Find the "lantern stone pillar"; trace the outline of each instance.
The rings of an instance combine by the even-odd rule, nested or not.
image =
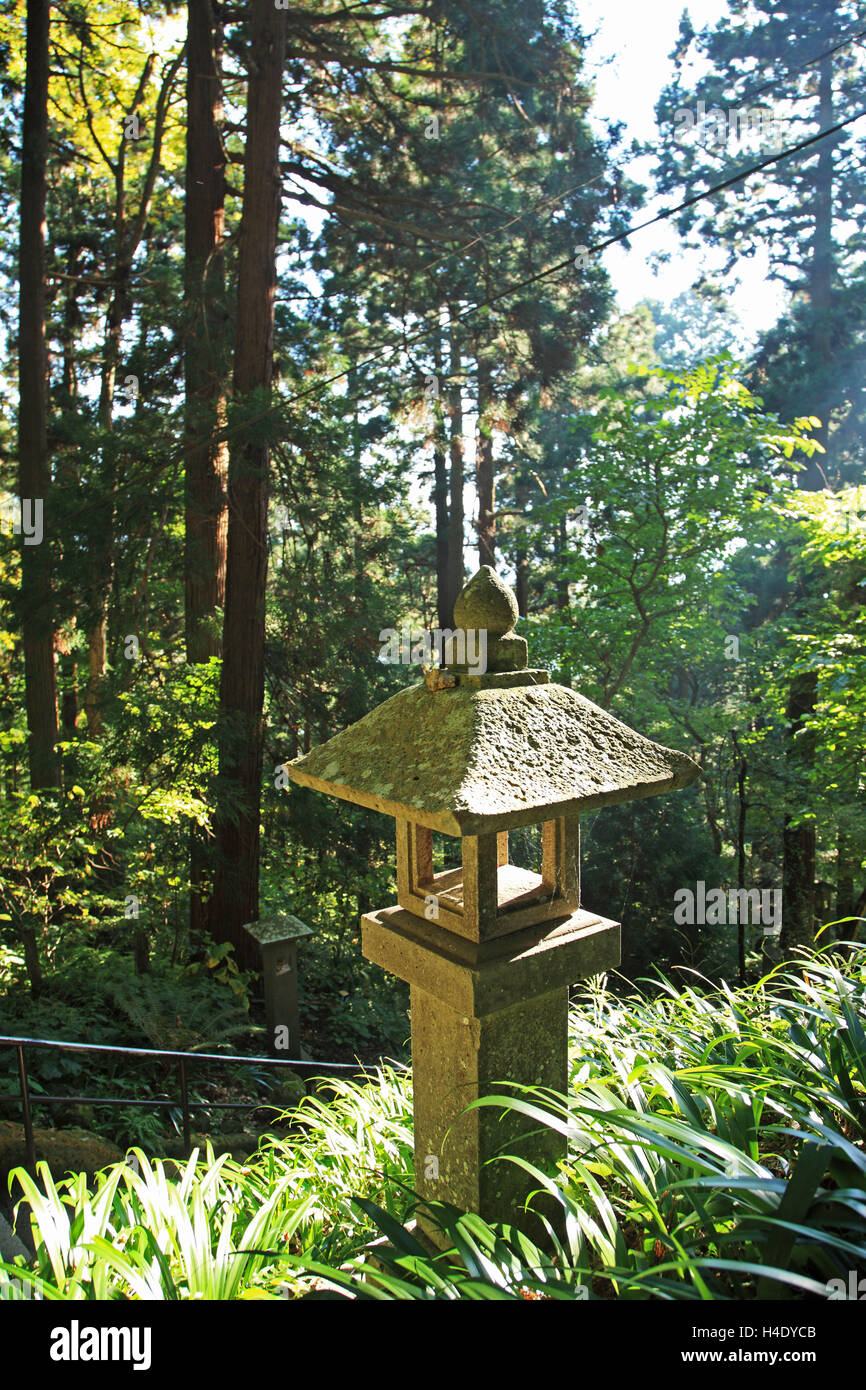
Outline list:
[[[526,668],[526,640],[512,633],[518,607],[511,591],[485,565],[465,587],[455,605],[456,630],[445,646],[446,664],[288,767],[297,782],[395,817],[398,904],[362,917],[362,948],[367,958],[411,984],[416,1191],[420,1196],[474,1211],[489,1221],[514,1223],[531,1235],[543,1234],[542,1222],[525,1214],[526,1199],[539,1185],[518,1165],[497,1156],[512,1153],[550,1171],[565,1155],[564,1139],[515,1112],[496,1106],[465,1107],[487,1096],[513,1094],[507,1083],[568,1091],[567,1018],[569,983],[616,968],[620,959],[620,925],[580,906],[578,817],[583,810],[685,787],[699,775],[698,765],[685,755],[653,743],[570,689],[551,683],[548,671]],[[542,826],[542,861],[536,872],[509,863],[508,830],[534,824]],[[436,873],[433,831],[460,838],[462,865]],[[487,649],[487,671],[461,665],[461,654]],[[535,1211],[555,1218],[554,1203],[534,1197]],[[439,1244],[437,1230],[419,1213],[422,1228]]]
[[[550,1172],[566,1155],[565,1137],[518,1112],[485,1106],[466,1111],[468,1104],[488,1095],[508,1093],[508,1082],[528,1082],[564,1093],[568,1088],[567,1022],[568,994],[567,985],[487,1015],[465,1016],[413,984],[411,991],[415,1166],[415,1191],[425,1200],[444,1200],[465,1210],[480,1213],[487,1221],[517,1222],[525,1233],[540,1236],[537,1221],[521,1210],[529,1191],[538,1184],[528,1185],[526,1172],[500,1154],[521,1156]],[[417,1223],[435,1243],[439,1234],[420,1208]],[[547,1198],[532,1204],[558,1225],[558,1215]]]
[[[537,1186],[522,1168],[496,1155],[517,1154],[543,1168],[565,1157],[565,1138],[517,1112],[486,1105],[464,1113],[471,1102],[492,1094],[509,1094],[508,1082],[568,1091],[567,1019],[569,982],[614,968],[620,961],[619,924],[583,911],[532,926],[482,944],[443,934],[442,929],[397,907],[368,914],[361,919],[364,956],[411,983],[411,1004],[416,1192],[424,1199],[444,1201],[478,1213],[489,1221],[518,1222],[528,1234],[542,1235],[543,1226],[522,1213],[526,1195]],[[421,1212],[418,1223],[434,1241],[438,1234]],[[537,1200],[532,1205],[554,1218],[553,1205]]]

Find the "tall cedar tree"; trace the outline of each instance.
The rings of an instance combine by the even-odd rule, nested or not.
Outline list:
[[[103,472],[102,495],[94,509],[100,523],[90,558],[91,570],[88,651],[89,678],[85,703],[90,737],[99,737],[103,726],[102,705],[107,658],[109,599],[116,566],[117,505],[120,486],[117,451],[111,438],[114,426],[114,403],[116,379],[121,357],[123,331],[133,312],[132,276],[135,256],[148,231],[148,221],[161,164],[162,150],[173,87],[184,56],[182,50],[164,69],[154,112],[152,146],[137,204],[133,207],[128,180],[128,147],[136,138],[124,120],[114,159],[105,154],[114,185],[111,267],[107,277],[111,286],[105,320],[97,418],[102,439]],[[132,104],[133,113],[137,112],[148,92],[156,61],[155,54],[147,55]]]
[[[232,442],[228,482],[229,515],[222,673],[220,691],[219,803],[216,816],[217,858],[209,921],[212,935],[235,946],[235,960],[252,968],[257,962],[257,951],[242,927],[258,916],[265,628],[270,447],[260,428],[250,420]],[[247,411],[252,396],[263,409],[270,398],[272,376],[276,254],[281,198],[279,165],[282,79],[286,47],[286,12],[262,3],[254,7],[251,34],[233,384],[233,405]]]
[[[49,30],[49,0],[28,0],[26,22],[26,81],[23,113],[20,224],[19,371],[19,489],[23,507],[25,498],[43,507],[43,522],[50,481],[47,435],[47,362],[45,332],[46,295],[45,284],[46,157],[48,130]],[[49,550],[44,538],[39,545],[22,545],[21,568],[22,617],[30,779],[33,789],[60,785],[60,766],[55,750],[58,734]]]
[[[580,80],[584,40],[574,24],[563,27],[548,0],[477,7],[470,16],[459,6],[446,7],[434,32],[437,64],[450,73],[448,85],[415,69],[413,58],[430,40],[425,24],[410,26],[402,38],[402,76],[380,95],[370,115],[358,120],[352,105],[335,117],[332,157],[352,160],[351,193],[339,186],[320,241],[329,315],[348,354],[369,349],[360,339],[373,326],[372,343],[426,319],[430,339],[407,354],[411,374],[394,375],[395,410],[421,394],[420,378],[430,373],[438,384],[428,412],[436,525],[437,609],[441,625],[450,626],[454,600],[463,583],[464,405],[477,413],[475,480],[478,502],[477,534],[480,563],[496,564],[497,484],[504,463],[493,436],[519,436],[525,400],[565,370],[606,309],[602,271],[558,279],[498,305],[495,312],[462,318],[465,309],[596,236],[600,219],[614,225],[635,193],[627,189],[617,208],[604,179],[610,147],[593,136],[584,118],[591,96]],[[367,375],[363,383],[372,402],[382,387]],[[368,308],[365,316],[356,311],[360,294]]]
[[[848,0],[831,7],[822,0],[796,0],[783,11],[771,0],[729,0],[729,15],[697,35],[685,17],[674,58],[679,73],[660,99],[657,108],[661,137],[658,148],[659,181],[663,191],[688,191],[828,128],[862,108],[866,81],[861,45],[849,41],[861,28],[859,7]],[[846,224],[859,221],[865,208],[858,144],[859,128],[855,125],[769,167],[762,175],[751,178],[684,212],[678,221],[681,233],[693,232],[728,251],[726,274],[743,258],[763,248],[769,259],[769,276],[788,287],[795,303],[808,305],[799,325],[802,381],[791,398],[822,420],[815,436],[829,454],[814,454],[799,477],[800,487],[822,490],[836,462],[831,414],[846,414],[859,391],[859,374],[846,401],[839,388],[845,377],[833,363],[842,346],[832,297],[856,269],[862,243],[860,235],[843,235]],[[711,68],[692,89],[683,84],[679,72],[696,49]],[[682,126],[685,111],[692,111],[693,129]]]
[[[188,5],[184,287],[185,297],[185,628],[187,661],[201,664],[222,653],[219,625],[224,605],[228,519],[226,488],[228,473],[228,447],[222,435],[226,406],[222,347],[226,331],[224,253],[225,158],[220,131],[222,104],[213,8],[209,0],[195,0]],[[203,881],[206,869],[205,847],[197,826],[190,832],[190,930],[194,937],[204,928]]]
[[[187,660],[196,664],[221,653],[220,635],[215,622],[224,602],[228,515],[225,492],[228,472],[228,450],[220,429],[224,425],[225,401],[221,348],[226,328],[224,255],[225,158],[220,135],[222,104],[213,11],[211,0],[196,0],[188,6],[184,281],[186,322],[184,362],[186,428],[185,451],[185,619]]]

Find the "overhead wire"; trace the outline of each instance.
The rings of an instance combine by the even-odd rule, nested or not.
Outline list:
[[[787,158],[839,133],[866,115],[866,107],[853,115],[741,170],[645,220],[589,246],[580,248],[581,257],[596,256],[605,250],[654,225],[667,221],[700,202]],[[283,400],[286,405],[317,395],[335,382],[343,379],[351,372],[357,372],[375,364],[384,358],[404,351],[409,344],[419,341],[430,333],[426,326],[411,334],[404,335],[400,343],[391,344],[361,361],[330,376],[303,391],[297,392]],[[574,265],[575,258],[572,254],[492,295],[466,306],[453,317],[459,321],[494,305]]]
[[[776,86],[785,78],[805,70],[837,52],[866,37],[865,27],[801,63],[786,67],[783,77],[776,78],[752,88],[739,97],[738,101],[750,101],[756,96]],[[463,245],[445,253],[424,270],[428,274],[453,256],[461,256],[486,239],[484,234],[479,234]],[[549,203],[554,203],[597,182],[604,174],[599,174],[580,184],[573,185],[561,192],[540,201],[539,208],[543,208]],[[483,168],[493,159],[500,157],[503,152],[502,146],[481,160],[479,167]],[[526,215],[522,212],[510,218],[496,230],[502,232]]]

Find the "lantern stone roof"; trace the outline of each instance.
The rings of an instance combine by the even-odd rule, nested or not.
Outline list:
[[[551,682],[545,670],[513,670],[514,650],[502,632],[490,631],[505,669],[474,675],[459,666],[426,673],[424,681],[399,692],[348,728],[287,766],[292,780],[340,798],[455,836],[476,835],[578,814],[601,806],[672,791],[690,784],[701,774],[698,765],[686,755],[650,741],[573,690]],[[492,569],[475,576],[489,589]],[[454,618],[463,617],[458,600]]]
[[[312,929],[291,913],[278,913],[269,917],[244,924],[244,928],[262,947],[286,942],[313,935]]]

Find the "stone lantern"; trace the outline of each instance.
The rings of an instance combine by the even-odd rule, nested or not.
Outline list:
[[[569,983],[615,968],[620,962],[620,924],[580,906],[578,817],[583,810],[683,788],[700,774],[690,757],[651,742],[575,692],[552,682],[545,670],[527,668],[526,641],[512,632],[519,610],[511,592],[486,565],[467,584],[454,607],[456,629],[445,649],[445,666],[392,697],[352,726],[288,766],[294,781],[396,818],[398,905],[371,912],[361,919],[364,956],[410,983],[416,1192],[423,1198],[448,1202],[494,1221],[518,1222],[531,1234],[539,1229],[522,1214],[526,1196],[538,1186],[518,1164],[490,1161],[503,1152],[517,1154],[542,1167],[565,1157],[565,1138],[512,1111],[487,1106],[463,1113],[469,1103],[512,1082],[568,1090],[567,1019]],[[533,872],[509,864],[508,831],[534,825],[542,827],[541,865]],[[433,872],[433,831],[460,839],[462,867]],[[460,663],[469,630],[486,635],[487,667],[483,675]],[[420,1217],[422,1229],[435,1241],[438,1234]]]
[[[300,1021],[298,995],[297,942],[312,935],[312,930],[292,914],[282,913],[269,918],[245,924],[245,929],[258,945],[261,957],[266,1020],[267,1047],[271,1056],[278,1056],[281,1051],[293,1058],[300,1058]]]

